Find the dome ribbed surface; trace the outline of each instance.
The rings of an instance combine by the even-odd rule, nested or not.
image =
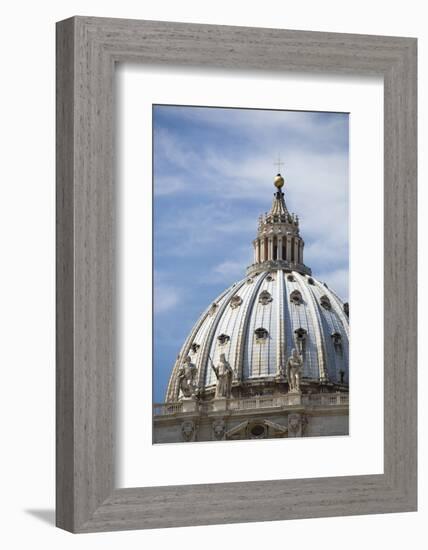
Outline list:
[[[280,270],[263,271],[236,283],[222,293],[202,314],[192,329],[182,348],[172,371],[167,393],[167,401],[174,400],[174,382],[177,370],[185,357],[189,355],[197,368],[199,388],[207,392],[216,385],[216,378],[211,365],[219,362],[220,354],[224,353],[234,372],[234,386],[255,381],[271,381],[281,376],[292,349],[300,346],[303,360],[302,381],[348,384],[349,344],[349,322],[343,303],[336,294],[325,285],[314,278],[296,271]]]

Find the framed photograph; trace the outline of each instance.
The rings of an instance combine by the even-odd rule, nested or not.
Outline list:
[[[129,20],[75,17],[57,23],[57,526],[73,532],[86,532],[409,511],[417,509],[416,416],[416,39]]]
[[[165,105],[153,105],[154,211],[154,345],[153,356],[154,410],[153,443],[166,443],[348,435],[349,397],[348,210],[348,167],[349,113],[282,111]],[[275,170],[271,167],[274,148],[286,151],[283,163],[278,156]],[[301,205],[297,216],[289,207],[292,198]],[[178,354],[172,343],[181,338],[183,344]],[[256,213],[257,204],[264,204],[265,213]],[[289,185],[281,173],[286,163]],[[332,290],[325,280],[340,286]],[[314,272],[323,273],[321,281],[315,278]],[[222,281],[230,287],[218,291]],[[306,256],[313,256],[312,269]],[[262,173],[272,173],[271,182]],[[305,219],[307,224],[305,241],[303,237]],[[169,374],[164,365],[173,365]],[[183,158],[192,159],[183,165]]]

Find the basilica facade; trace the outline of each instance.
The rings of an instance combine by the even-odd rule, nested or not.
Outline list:
[[[253,243],[253,263],[247,268],[245,277],[225,290],[206,308],[186,338],[172,369],[164,402],[155,404],[153,412],[153,443],[160,443],[344,435],[348,435],[349,357],[349,308],[326,283],[318,281],[304,261],[304,245],[298,217],[288,211],[283,190],[285,180],[279,173],[274,180],[275,190],[271,209],[259,218],[257,235]]]

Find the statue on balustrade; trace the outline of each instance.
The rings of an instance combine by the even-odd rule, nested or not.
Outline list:
[[[228,361],[227,361],[224,352],[220,356],[220,361],[216,368],[213,364],[212,366],[217,378],[217,383],[216,387],[215,398],[230,398],[231,394],[232,383],[233,373],[232,369]]]
[[[301,370],[303,365],[303,361],[301,356],[296,348],[293,348],[290,356],[287,361],[287,375],[290,393],[300,393],[300,384]]]
[[[191,398],[196,396],[197,392],[197,369],[196,365],[191,362],[190,356],[187,356],[177,372],[177,398],[182,397],[187,398]]]

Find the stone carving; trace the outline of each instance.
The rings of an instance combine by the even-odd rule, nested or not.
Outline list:
[[[290,414],[288,417],[288,432],[289,436],[297,436],[299,431],[300,431],[301,425],[301,419],[299,414]]]
[[[226,430],[226,425],[224,420],[222,419],[218,419],[213,422],[212,427],[214,439],[219,440],[223,440],[225,436]]]
[[[221,398],[230,398],[231,394],[232,380],[233,376],[233,372],[228,361],[227,361],[224,352],[220,356],[220,362],[216,368],[213,364],[212,367],[217,378],[217,382],[215,396],[216,399]]]
[[[263,305],[266,305],[270,303],[273,299],[270,293],[266,290],[265,290],[261,292],[259,298],[259,303]]]
[[[321,306],[328,310],[332,309],[331,308],[331,303],[329,299],[326,295],[322,295],[320,299]]]
[[[263,342],[267,339],[269,334],[267,330],[267,329],[260,327],[255,330],[256,342],[259,343]]]
[[[196,365],[191,362],[190,356],[187,356],[184,361],[184,363],[180,367],[177,374],[178,386],[178,397],[180,397],[180,392],[182,397],[189,398],[194,397],[196,394],[197,386],[196,382],[197,374],[197,370]]]
[[[234,295],[231,299],[230,303],[230,307],[233,309],[237,308],[241,305],[243,300],[242,299],[239,295]]]
[[[302,295],[300,291],[296,289],[297,290],[292,291],[290,295],[290,302],[295,304],[296,305],[300,305],[303,301]]]
[[[189,442],[191,441],[195,441],[196,433],[196,426],[194,422],[190,420],[187,420],[182,423],[181,430],[183,441]]]
[[[303,361],[297,349],[293,348],[291,355],[287,361],[287,375],[290,393],[300,393],[300,373],[303,365]]]

